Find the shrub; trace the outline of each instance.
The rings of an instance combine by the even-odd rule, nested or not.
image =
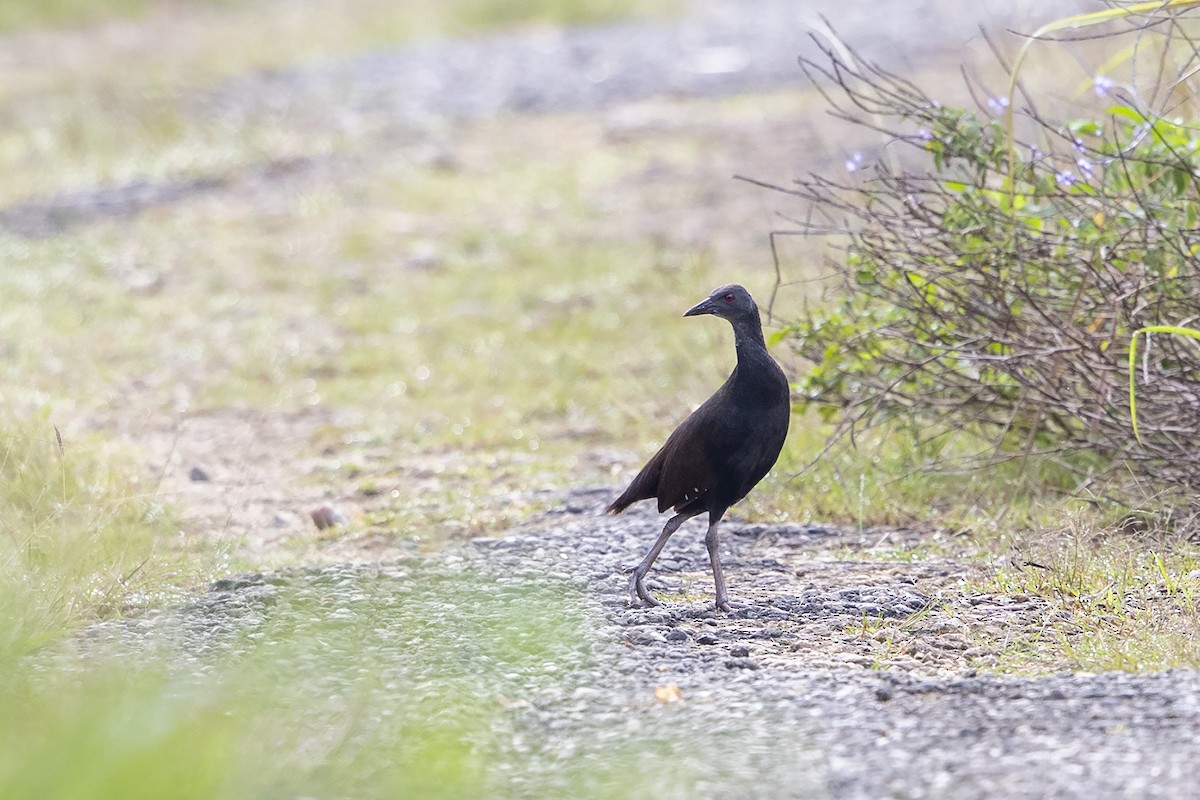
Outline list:
[[[833,265],[838,283],[831,301],[782,333],[812,365],[799,379],[800,404],[838,413],[842,434],[892,420],[934,439],[961,431],[983,437],[983,462],[1033,456],[1055,459],[1085,477],[1120,466],[1186,490],[1200,489],[1200,355],[1192,338],[1156,336],[1143,354],[1137,395],[1142,444],[1133,437],[1130,423],[1126,361],[1132,332],[1148,325],[1187,325],[1200,317],[1199,227],[1200,128],[1133,101],[1139,94],[1097,77],[1095,89],[1110,105],[1094,119],[1055,121],[1039,113],[1027,95],[1020,110],[1003,98],[990,100],[994,116],[941,105],[912,84],[839,48],[823,48],[823,57],[800,62],[825,93],[838,117],[882,131],[892,144],[917,153],[918,166],[901,167],[897,152],[845,177],[810,176],[783,190],[806,200],[845,237],[845,248]]]

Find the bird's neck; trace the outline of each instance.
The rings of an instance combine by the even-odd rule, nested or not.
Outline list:
[[[760,319],[756,313],[753,318],[740,319],[733,323],[736,350],[739,365],[748,360],[756,361],[767,355],[769,359]]]
[[[733,324],[737,357],[737,364],[726,383],[739,406],[761,408],[776,401],[782,393],[786,393],[786,379],[780,368],[768,352],[759,318],[756,313],[752,319],[739,320]]]

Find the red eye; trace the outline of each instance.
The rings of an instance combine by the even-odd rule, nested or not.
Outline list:
[[[731,293],[726,293],[728,294],[725,294],[723,299],[727,302],[732,302],[734,297],[735,296]]]

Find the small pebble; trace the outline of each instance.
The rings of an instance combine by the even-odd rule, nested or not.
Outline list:
[[[348,519],[346,516],[329,504],[325,504],[309,512],[316,527],[320,530],[324,530],[334,526],[344,524]]]
[[[188,472],[189,479],[194,482],[208,482],[211,480],[209,474],[202,468],[198,466],[192,466]]]
[[[626,635],[626,641],[632,644],[641,645],[649,645],[664,641],[664,636],[656,630],[647,627],[645,628],[632,628]]]
[[[730,652],[730,656],[734,658],[745,658],[749,656],[750,652],[749,647],[742,645],[731,647]]]

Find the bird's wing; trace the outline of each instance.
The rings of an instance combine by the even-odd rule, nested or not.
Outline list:
[[[720,450],[713,446],[715,439],[720,437],[722,427],[720,417],[716,412],[717,405],[711,398],[686,419],[670,436],[660,452],[663,458],[657,493],[659,511],[678,507],[701,497],[713,488],[721,475],[716,457]]]
[[[787,433],[791,409],[785,396],[778,408],[739,408],[727,383],[700,407],[675,431],[662,450],[672,452],[664,464],[658,487],[659,511],[694,500],[711,491],[719,492],[719,503],[731,504],[740,500],[756,485],[775,463]],[[679,437],[679,446],[673,449],[671,441]]]

